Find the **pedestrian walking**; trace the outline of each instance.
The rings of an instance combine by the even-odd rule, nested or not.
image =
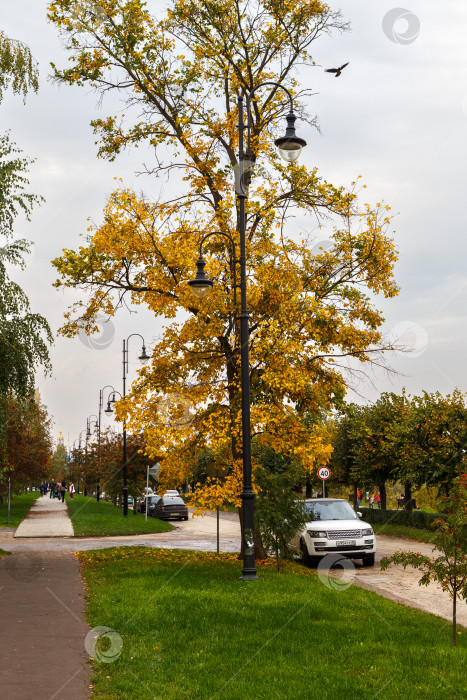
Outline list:
[[[55,485],[55,490],[54,488],[55,494],[55,498],[60,498],[60,483],[57,481]]]
[[[374,495],[370,493],[369,498],[369,507],[372,508],[373,508],[374,500]]]
[[[357,492],[357,508],[361,507],[360,506],[361,499],[362,495],[360,490],[358,487]]]
[[[54,480],[52,480],[49,485],[50,487],[49,498],[54,498],[55,496],[55,484]]]
[[[74,497],[75,488],[73,483],[71,481],[69,485],[69,490],[70,498],[73,499]]]
[[[60,486],[60,492],[59,499],[61,496],[61,500],[63,503],[65,499],[66,485],[65,480],[64,482],[63,480]]]
[[[380,510],[381,506],[381,498],[379,492],[376,497],[377,505],[377,506]]]

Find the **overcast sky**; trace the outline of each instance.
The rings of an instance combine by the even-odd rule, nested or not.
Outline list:
[[[374,203],[383,199],[398,213],[394,226],[396,243],[401,255],[395,274],[402,291],[396,299],[378,302],[386,317],[385,330],[398,335],[415,350],[411,354],[391,357],[391,365],[399,374],[389,379],[382,371],[375,374],[371,383],[359,387],[360,400],[374,401],[382,391],[399,391],[405,386],[409,392],[467,390],[466,354],[467,350],[466,301],[467,289],[466,182],[467,144],[467,2],[419,0],[400,8],[384,0],[344,0],[330,5],[341,10],[353,27],[349,33],[320,39],[314,46],[314,59],[322,66],[302,71],[302,83],[318,93],[310,99],[309,111],[318,115],[321,134],[299,123],[300,134],[309,142],[303,159],[336,185],[348,184],[359,174],[367,185],[364,199]],[[31,223],[18,222],[17,233],[36,242],[25,273],[15,275],[29,294],[33,309],[46,316],[55,333],[73,296],[51,287],[56,276],[50,262],[65,247],[76,247],[90,217],[97,222],[116,176],[139,188],[146,185],[133,174],[140,166],[141,152],[124,155],[111,164],[97,160],[91,118],[108,113],[106,105],[99,111],[95,94],[84,88],[59,88],[48,80],[50,60],[62,66],[66,59],[54,26],[46,24],[46,2],[39,0],[0,0],[0,27],[9,36],[27,42],[40,65],[41,85],[38,96],[30,96],[25,107],[19,98],[7,95],[0,109],[0,132],[8,129],[26,154],[37,159],[31,174],[31,190],[43,195],[47,202],[35,212]],[[71,443],[86,426],[86,417],[98,411],[99,389],[108,383],[121,390],[122,338],[133,332],[141,332],[149,343],[160,327],[151,315],[140,310],[137,314],[120,313],[98,338],[57,339],[52,349],[53,377],[38,379],[41,395],[55,422],[54,436],[61,426],[67,442]],[[322,70],[349,61],[349,65],[337,79]],[[157,15],[164,3],[152,0],[148,4]],[[140,347],[137,339],[132,339],[131,354],[135,359]],[[130,361],[130,380],[139,363]]]

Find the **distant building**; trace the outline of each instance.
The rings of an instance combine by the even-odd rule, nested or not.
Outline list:
[[[64,438],[60,427],[60,430],[57,441],[57,446],[60,445],[64,445]]]

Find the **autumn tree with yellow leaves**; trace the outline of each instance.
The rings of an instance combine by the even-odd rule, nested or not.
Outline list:
[[[124,405],[120,401],[119,418],[126,412],[128,428],[144,433],[149,456],[165,455],[161,477],[167,485],[180,483],[191,474],[198,450],[211,449],[223,466],[221,479],[210,479],[197,495],[206,506],[227,499],[239,506],[241,487],[241,404],[238,308],[233,307],[233,254],[223,238],[210,237],[204,249],[209,275],[216,280],[210,297],[196,300],[186,282],[193,279],[199,243],[204,234],[218,230],[230,235],[238,245],[238,207],[233,186],[238,162],[237,99],[264,81],[275,81],[292,91],[298,114],[310,127],[299,131],[310,141],[314,119],[308,115],[310,91],[300,88],[298,66],[314,65],[311,48],[315,40],[348,27],[339,14],[319,0],[171,0],[164,15],[156,19],[142,0],[101,0],[92,2],[56,0],[49,6],[49,19],[57,26],[69,51],[69,66],[53,68],[57,82],[94,88],[105,106],[106,93],[116,93],[125,104],[124,113],[94,120],[100,156],[113,161],[125,148],[144,146],[154,159],[146,167],[152,189],[159,182],[160,195],[155,199],[121,186],[109,196],[100,225],[90,227],[79,250],[66,250],[54,262],[60,277],[58,284],[87,291],[87,298],[69,310],[62,332],[71,337],[83,328],[92,333],[98,313],[113,316],[123,304],[142,305],[164,320],[164,329],[153,345],[151,364],[142,369]],[[342,399],[357,366],[379,362],[388,345],[381,332],[383,317],[368,295],[396,296],[398,289],[392,274],[396,258],[387,206],[359,204],[356,181],[347,188],[327,183],[314,168],[281,162],[272,144],[283,128],[288,105],[282,90],[267,85],[255,93],[251,111],[252,159],[256,164],[246,206],[247,226],[248,303],[250,312],[251,414],[253,439],[273,450],[299,458],[307,470],[327,461],[331,449],[325,432],[308,417],[328,412]],[[324,235],[333,241],[332,248],[315,252],[313,242]]]

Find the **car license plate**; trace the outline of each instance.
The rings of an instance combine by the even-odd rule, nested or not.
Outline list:
[[[356,544],[356,540],[345,540],[341,541],[336,541],[336,546],[355,546]]]

